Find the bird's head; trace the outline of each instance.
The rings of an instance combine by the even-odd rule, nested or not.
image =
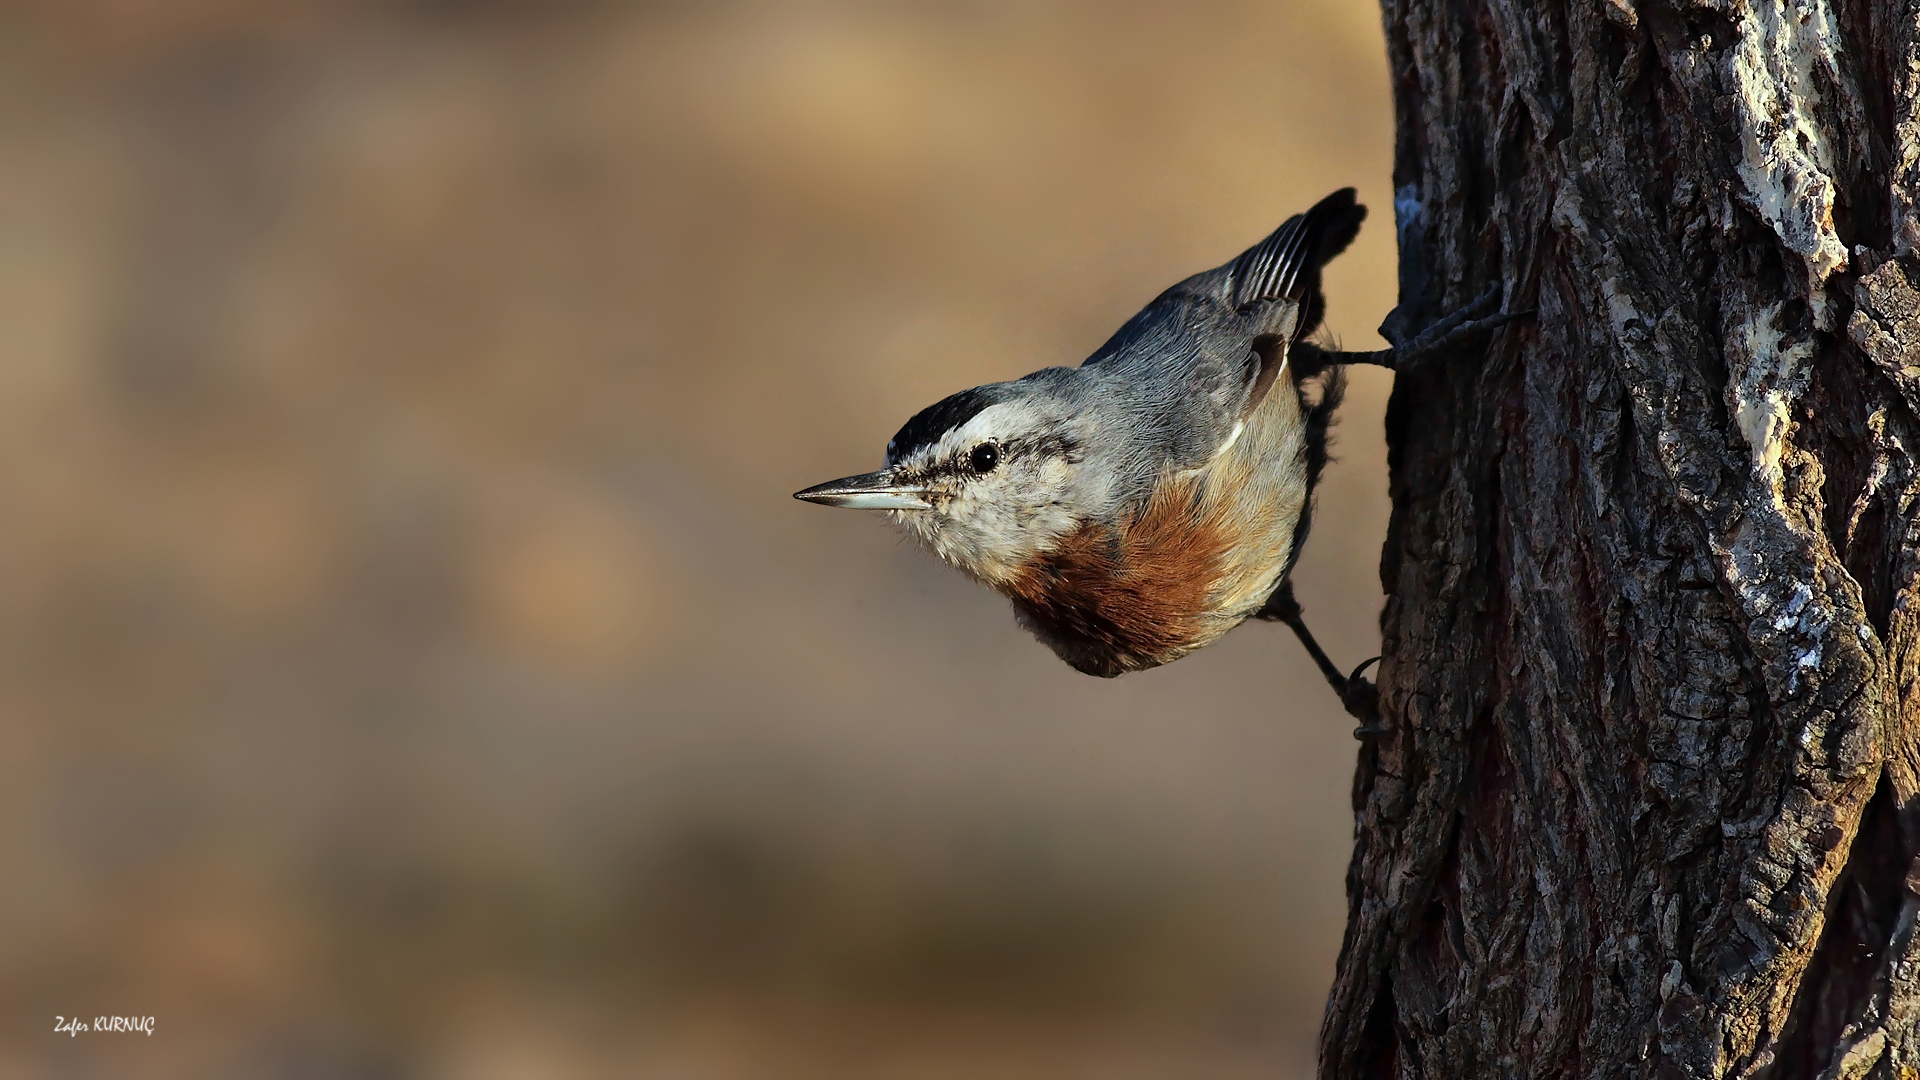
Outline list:
[[[826,505],[882,510],[938,557],[990,585],[1005,586],[1036,558],[1099,511],[1105,486],[1087,463],[1082,416],[1063,396],[1051,390],[1046,371],[1016,382],[991,384],[955,394],[913,416],[889,442],[884,469],[832,481],[796,493],[796,498]]]

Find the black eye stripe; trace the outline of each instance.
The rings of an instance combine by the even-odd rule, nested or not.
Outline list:
[[[982,475],[991,472],[1007,463],[1037,456],[1059,458],[1070,464],[1077,464],[1083,460],[1079,441],[1068,435],[1047,435],[1007,439],[992,439],[964,450],[956,451],[938,461],[930,461],[907,469],[902,475],[903,479]],[[976,461],[975,454],[991,454],[990,464],[984,458]]]
[[[1060,435],[1048,435],[1007,440],[999,444],[1002,461],[1012,460],[1032,455],[1061,457],[1071,463],[1076,463],[1081,460],[1078,442],[1070,436]]]

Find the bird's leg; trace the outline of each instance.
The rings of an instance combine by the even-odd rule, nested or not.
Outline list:
[[[1532,312],[1503,313],[1498,311],[1502,289],[1495,286],[1459,309],[1440,319],[1410,340],[1389,349],[1353,352],[1327,349],[1305,342],[1294,344],[1289,354],[1298,360],[1303,369],[1314,370],[1337,364],[1369,364],[1405,372],[1433,358],[1445,356],[1509,323],[1525,317]]]
[[[1369,659],[1344,676],[1319,645],[1304,623],[1301,607],[1295,597],[1290,580],[1283,583],[1254,617],[1284,623],[1294,632],[1351,715],[1363,723],[1354,733],[1357,739],[1385,734],[1390,730],[1379,718],[1377,686],[1363,677],[1363,672],[1381,658]]]

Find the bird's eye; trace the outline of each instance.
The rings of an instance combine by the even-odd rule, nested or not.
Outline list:
[[[992,441],[975,446],[970,452],[968,459],[969,466],[975,474],[984,474],[993,470],[999,463],[1001,456],[1000,448]]]

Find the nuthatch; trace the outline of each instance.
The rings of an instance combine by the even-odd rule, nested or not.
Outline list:
[[[1338,364],[1369,363],[1397,369],[1500,325],[1497,288],[1399,348],[1357,354],[1323,349],[1304,342],[1323,317],[1320,268],[1352,242],[1367,211],[1348,188],[1334,193],[1225,265],[1189,278],[1158,296],[1078,368],[1058,367],[956,393],[913,416],[888,444],[884,469],[800,490],[795,498],[828,505],[881,510],[943,560],[1009,597],[1022,623],[1078,671],[1105,677],[1164,664],[1210,643],[1252,615],[1288,622],[1344,699],[1359,673],[1342,677],[1307,633],[1286,580],[1309,531],[1313,491],[1327,458],[1327,429],[1345,384]]]

